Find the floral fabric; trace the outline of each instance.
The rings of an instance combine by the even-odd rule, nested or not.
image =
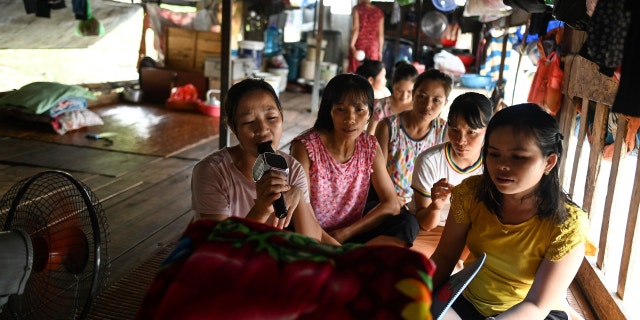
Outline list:
[[[369,247],[355,244],[336,246],[321,244],[311,238],[292,232],[278,230],[256,222],[233,217],[220,222],[209,220],[199,220],[189,226],[173,251],[162,264],[150,287],[137,315],[137,319],[372,319],[431,319],[432,277],[435,267],[432,262],[416,252],[392,246]]]
[[[442,143],[444,139],[446,121],[442,118],[438,117],[431,122],[429,132],[422,138],[415,140],[408,136],[404,129],[401,118],[401,114],[391,116],[386,119],[389,130],[389,144],[387,162],[387,170],[394,184],[396,192],[401,201],[405,204],[409,203],[412,199],[413,191],[411,187],[412,175],[414,168],[414,162],[417,156],[424,151],[433,146]]]
[[[331,231],[351,224],[358,220],[362,217],[366,202],[372,168],[377,148],[377,139],[373,136],[362,133],[357,139],[353,156],[346,163],[339,163],[335,161],[322,141],[318,132],[311,130],[294,139],[292,143],[300,142],[305,147],[312,163],[310,169],[310,191],[311,203],[320,224],[326,231]]]

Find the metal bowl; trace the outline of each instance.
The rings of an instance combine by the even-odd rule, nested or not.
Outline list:
[[[422,18],[420,22],[420,27],[422,32],[427,36],[433,38],[440,38],[444,33],[448,24],[448,20],[446,16],[442,13],[434,10],[426,13]]]
[[[123,99],[130,102],[140,102],[142,99],[142,95],[143,93],[141,89],[131,88],[125,88],[122,95]]]

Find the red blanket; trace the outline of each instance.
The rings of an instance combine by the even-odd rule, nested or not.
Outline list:
[[[388,246],[370,247],[358,245],[333,246],[319,243],[312,239],[296,233],[274,229],[265,225],[232,217],[222,222],[203,220],[191,224],[156,276],[137,315],[138,319],[309,319],[431,319],[430,313],[432,284],[431,277],[435,269],[433,263],[420,254],[407,249]]]

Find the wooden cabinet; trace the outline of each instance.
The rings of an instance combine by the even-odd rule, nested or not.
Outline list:
[[[168,27],[166,31],[165,44],[165,64],[167,68],[179,70],[190,71],[203,72],[205,63],[207,57],[221,57],[221,33],[217,33],[205,31],[199,31],[172,27]]]

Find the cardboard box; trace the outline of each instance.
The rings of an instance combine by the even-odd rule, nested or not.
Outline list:
[[[168,27],[166,31],[165,54],[165,64],[167,68],[178,70],[203,72],[205,61],[207,57],[219,57],[221,54],[221,34],[212,32],[201,31],[172,27]]]
[[[231,79],[236,80],[245,78],[251,75],[254,63],[252,58],[239,58],[235,57],[231,59]],[[204,75],[210,78],[219,79],[221,72],[221,57],[208,57],[205,62],[204,69]]]

